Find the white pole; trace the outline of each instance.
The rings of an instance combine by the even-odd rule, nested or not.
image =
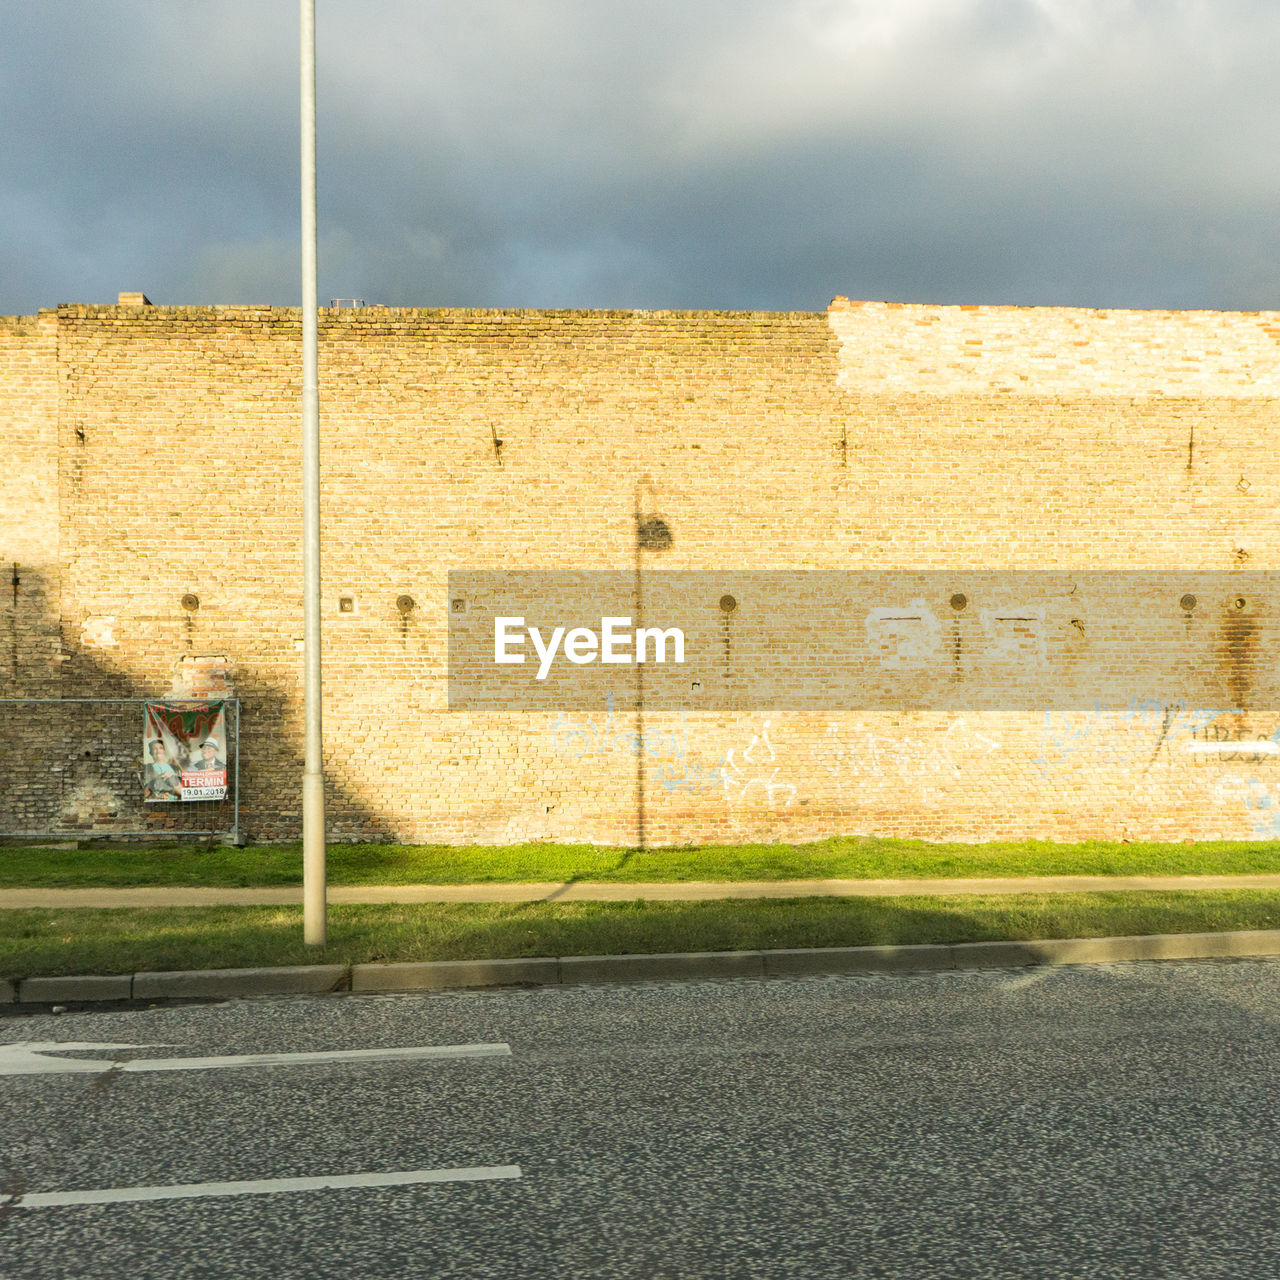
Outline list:
[[[301,112],[302,343],[303,347],[302,400],[304,495],[304,536],[305,756],[303,786],[304,941],[307,945],[322,946],[326,940],[326,861],[321,705],[320,519],[317,288],[315,0],[300,0]]]

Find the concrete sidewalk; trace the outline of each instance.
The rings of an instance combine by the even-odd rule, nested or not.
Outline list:
[[[1048,876],[958,879],[719,881],[632,883],[590,882],[447,885],[329,886],[329,904],[496,903],[598,901],[680,901],[809,897],[982,895],[1023,893],[1251,889],[1280,889],[1280,874],[1220,876]],[[127,908],[233,905],[302,905],[302,886],[242,888],[162,887],[0,889],[0,908]]]

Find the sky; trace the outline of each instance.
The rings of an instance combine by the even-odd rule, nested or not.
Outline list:
[[[1280,75],[1280,7],[1271,0],[409,0],[317,0],[319,294],[398,306],[823,311],[833,296],[913,302],[1253,310],[1280,308]],[[298,5],[289,0],[0,0],[0,314],[26,314],[64,302],[114,302],[119,291],[144,290],[155,304],[300,303]]]

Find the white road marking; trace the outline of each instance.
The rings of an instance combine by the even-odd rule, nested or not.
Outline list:
[[[292,1066],[329,1063],[357,1063],[454,1058],[511,1056],[510,1046],[505,1043],[493,1043],[288,1053],[270,1053],[182,1058],[156,1058],[127,1060],[62,1058],[48,1055],[71,1050],[97,1049],[102,1050],[153,1047],[85,1042],[21,1042],[0,1046],[0,1076],[11,1075],[86,1073],[99,1074],[112,1070],[129,1073],[256,1067]]]
[[[138,1048],[162,1046],[99,1042],[17,1042],[0,1045],[0,1075],[14,1075],[91,1072],[98,1075],[116,1065],[113,1060],[56,1058],[46,1057],[45,1053],[81,1050],[126,1050]]]
[[[223,1197],[337,1189],[402,1186],[407,1185],[520,1178],[523,1174],[519,1165],[429,1170],[416,1170],[300,1178],[216,1182],[148,1187],[133,1187],[31,1194],[23,1196],[12,1204],[16,1208],[38,1208],[197,1198]]]

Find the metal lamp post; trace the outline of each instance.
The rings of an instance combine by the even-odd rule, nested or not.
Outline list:
[[[322,946],[326,939],[326,859],[321,707],[320,515],[318,379],[316,180],[315,0],[300,0],[301,160],[302,322],[302,417],[304,492],[304,620],[305,680],[304,685],[305,753],[303,785],[303,828],[304,940],[307,945]]]

